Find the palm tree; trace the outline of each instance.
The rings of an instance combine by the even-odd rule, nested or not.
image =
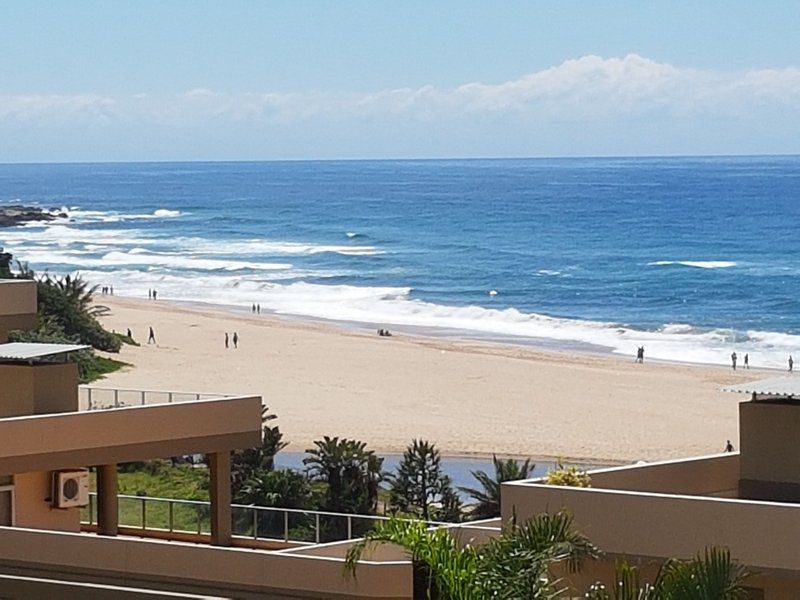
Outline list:
[[[325,436],[322,440],[314,441],[315,447],[306,451],[309,456],[302,461],[307,466],[310,478],[328,484],[324,509],[329,511],[358,514],[373,514],[377,508],[379,483],[385,478],[382,469],[383,459],[376,456],[373,451],[367,450],[365,442],[343,438]]]
[[[574,531],[571,517],[563,512],[552,515],[538,515],[521,525],[511,524],[504,529],[500,537],[481,546],[461,545],[447,529],[430,530],[424,522],[394,519],[380,524],[352,546],[347,555],[345,571],[348,576],[355,576],[358,562],[365,552],[380,543],[393,543],[405,547],[414,565],[415,598],[427,598],[433,600],[474,600],[486,598],[532,599],[551,598],[561,592],[560,581],[550,570],[556,565],[563,565],[569,569],[578,569],[584,559],[598,556],[599,552],[585,537]]]
[[[503,482],[520,480],[529,478],[535,467],[528,458],[523,462],[512,459],[499,459],[493,454],[492,459],[495,472],[494,477],[481,470],[471,472],[481,485],[482,489],[463,487],[459,487],[460,491],[472,497],[476,502],[469,514],[470,518],[476,520],[493,518],[500,516],[501,485]]]
[[[589,600],[745,600],[751,596],[743,584],[750,575],[745,568],[732,559],[729,550],[709,547],[690,560],[670,559],[661,567],[654,583],[640,584],[638,569],[625,563],[618,564],[616,571],[616,583],[610,591],[601,582],[593,585],[585,597]]]

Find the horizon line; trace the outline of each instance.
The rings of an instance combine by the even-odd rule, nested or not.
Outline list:
[[[421,157],[324,158],[283,158],[261,159],[154,159],[106,160],[24,161],[0,162],[0,166],[66,165],[137,164],[165,164],[256,163],[344,162],[404,162],[469,161],[542,160],[588,160],[611,159],[679,159],[702,158],[765,158],[800,157],[800,153],[781,153],[738,154],[734,153],[682,154],[667,154],[615,155],[611,154],[536,156],[493,156],[449,157],[445,156]]]

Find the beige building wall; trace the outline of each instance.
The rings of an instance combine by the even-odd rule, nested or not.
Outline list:
[[[76,363],[30,364],[0,364],[0,418],[18,416],[78,411],[78,369]]]
[[[740,458],[738,453],[726,453],[724,454],[603,469],[591,472],[592,487],[646,492],[727,497],[736,497],[740,472]]]
[[[22,330],[35,329],[37,325],[37,289],[36,282],[31,280],[0,280],[0,343],[6,342],[9,331],[20,329]]]
[[[141,586],[188,593],[217,594],[224,597],[272,599],[305,598],[395,600],[410,600],[412,596],[412,569],[410,561],[366,562],[359,565],[356,579],[343,577],[343,560],[234,548],[224,548],[172,541],[145,540],[126,537],[109,537],[0,527],[0,572],[10,567],[24,569],[23,574],[42,577],[69,574],[69,578],[107,584]]]
[[[795,502],[800,502],[800,443],[797,436],[800,431],[800,404],[789,401],[779,401],[760,400],[752,402],[744,402],[739,405],[740,430],[741,476],[739,491],[741,497],[745,498]]]
[[[19,527],[74,532],[80,532],[80,512],[78,508],[60,509],[52,508],[51,472],[34,472],[14,475],[15,497],[15,526]]]

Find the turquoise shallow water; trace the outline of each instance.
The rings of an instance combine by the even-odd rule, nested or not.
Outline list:
[[[258,302],[265,311],[463,336],[602,350],[632,356],[641,344],[651,358],[727,364],[730,352],[749,353],[753,366],[783,367],[789,354],[800,348],[800,257],[797,234],[800,157],[736,157],[724,158],[294,162],[249,163],[171,163],[43,165],[0,165],[0,202],[22,202],[65,208],[70,217],[57,222],[0,230],[0,244],[37,269],[61,273],[79,270],[95,282],[114,286],[117,293],[143,297],[154,287],[161,297],[245,307]]]

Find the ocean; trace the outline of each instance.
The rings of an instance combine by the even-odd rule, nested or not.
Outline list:
[[[644,158],[73,164],[0,164],[0,204],[19,203],[64,209],[67,218],[0,230],[0,245],[39,272],[62,274],[78,271],[97,284],[113,285],[116,294],[144,298],[152,288],[165,300],[205,302],[248,311],[255,302],[266,312],[407,332],[633,356],[643,344],[646,358],[727,365],[732,351],[749,354],[751,366],[784,368],[789,354],[800,353],[800,205],[800,156],[780,157]]]

